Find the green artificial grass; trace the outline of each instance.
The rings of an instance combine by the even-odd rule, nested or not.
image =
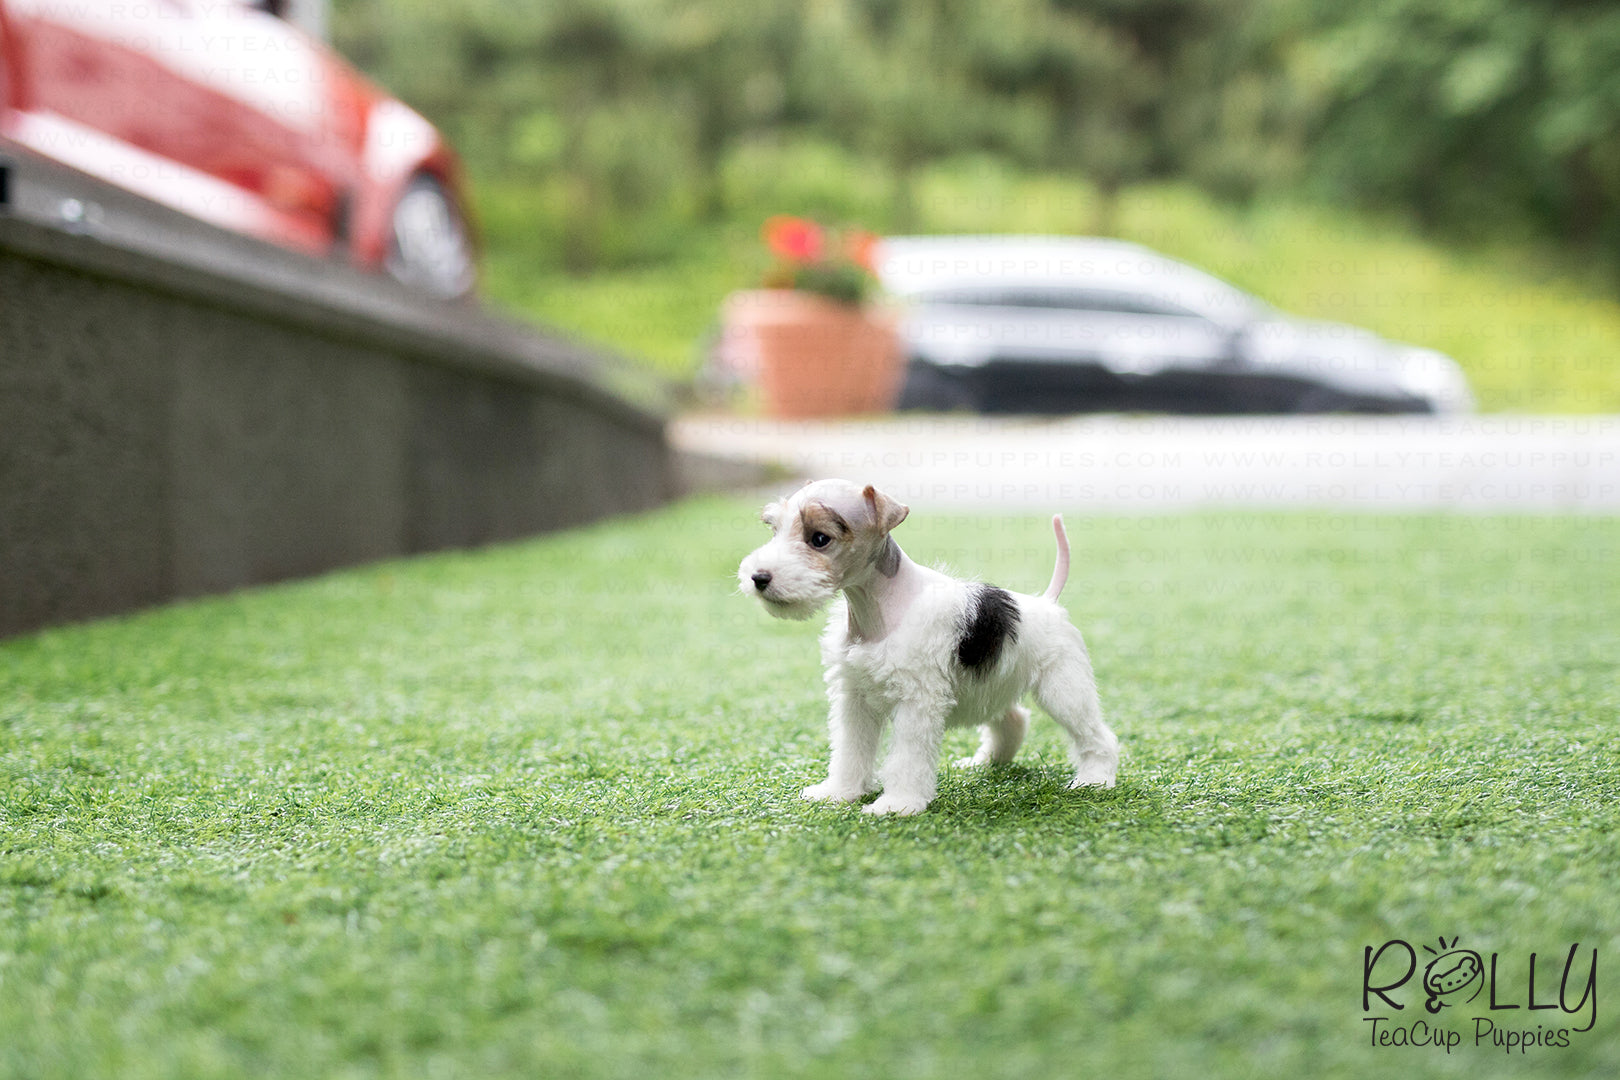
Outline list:
[[[995,772],[949,769],[929,813],[883,820],[798,799],[826,766],[816,624],[775,623],[732,588],[735,562],[764,536],[748,501],[710,499],[523,544],[398,562],[0,642],[0,1077],[446,1077],[1613,1076],[1620,1072],[1612,971],[1620,954],[1619,521],[1613,519],[1220,514],[1069,520],[1077,560],[1064,598],[1092,648],[1104,703],[1125,747],[1119,784],[1110,792],[1071,792],[1055,725],[1039,717],[1018,764]],[[1499,960],[1499,1001],[1524,1003],[1529,953],[1539,954],[1538,999],[1553,1000],[1569,945],[1599,951],[1597,1025],[1562,1048],[1474,1046],[1472,1004],[1429,1017],[1415,993],[1397,1018],[1467,1031],[1458,1047],[1373,1047],[1362,1009],[1363,948],[1394,938],[1434,946],[1442,935]],[[1053,552],[1045,521],[915,513],[901,530],[907,550],[1027,591],[1045,584]],[[1492,1013],[1504,1030],[1578,1026],[1558,1011]],[[957,732],[946,752],[968,753],[974,735]]]

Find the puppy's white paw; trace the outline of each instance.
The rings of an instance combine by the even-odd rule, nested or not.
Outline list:
[[[862,808],[864,813],[877,815],[894,814],[902,816],[914,815],[926,809],[929,801],[919,798],[911,798],[890,794],[884,794],[878,799]]]
[[[802,798],[809,801],[846,803],[858,801],[866,792],[859,789],[851,790],[837,787],[830,780],[822,783],[805,788],[801,793]]]
[[[1068,786],[1070,790],[1086,787],[1097,787],[1107,789],[1114,788],[1116,781],[1116,768],[1099,765],[1089,765],[1081,768]]]
[[[992,759],[986,754],[976,754],[976,755],[957,759],[952,762],[953,767],[962,768],[973,768],[990,764]]]

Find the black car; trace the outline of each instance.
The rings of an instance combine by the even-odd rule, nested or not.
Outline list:
[[[937,236],[888,238],[882,242],[877,269],[887,291],[904,304],[903,337],[911,360],[899,407],[1049,414],[1091,411],[1159,411],[1208,414],[1302,412],[1451,413],[1472,411],[1473,398],[1456,362],[1435,351],[1394,343],[1361,328],[1291,318],[1223,281],[1136,244],[1090,238]]]

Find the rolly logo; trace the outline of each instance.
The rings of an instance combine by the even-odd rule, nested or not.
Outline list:
[[[1560,971],[1551,956],[1530,951],[1524,965],[1502,965],[1502,953],[1457,948],[1459,939],[1440,937],[1436,946],[1422,946],[1432,959],[1419,971],[1419,948],[1401,938],[1363,947],[1362,1021],[1370,1025],[1373,1048],[1427,1046],[1442,1047],[1447,1054],[1462,1044],[1467,1031],[1435,1020],[1421,1019],[1401,1023],[1396,1016],[1414,1002],[1391,995],[1414,982],[1421,986],[1426,1012],[1433,1017],[1449,1006],[1465,1016],[1472,1014],[1473,1046],[1492,1046],[1509,1053],[1570,1046],[1572,1037],[1594,1030],[1597,1022],[1598,949],[1590,948],[1590,960],[1580,964],[1580,942],[1570,943]],[[1393,966],[1385,957],[1394,953]]]
[[[1470,1002],[1476,998],[1484,986],[1485,967],[1481,956],[1473,950],[1460,950],[1455,948],[1458,939],[1454,937],[1449,943],[1442,936],[1439,940],[1440,951],[1425,945],[1423,950],[1436,957],[1424,969],[1422,984],[1427,995],[1425,1009],[1433,1015],[1448,1006]]]

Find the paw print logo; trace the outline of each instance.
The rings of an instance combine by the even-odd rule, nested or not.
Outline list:
[[[1424,951],[1436,957],[1424,969],[1423,986],[1427,994],[1426,1008],[1432,1015],[1444,1007],[1471,1002],[1484,987],[1484,965],[1480,956],[1476,951],[1455,949],[1458,939],[1454,937],[1449,943],[1442,936],[1439,940],[1439,950],[1424,945]]]

